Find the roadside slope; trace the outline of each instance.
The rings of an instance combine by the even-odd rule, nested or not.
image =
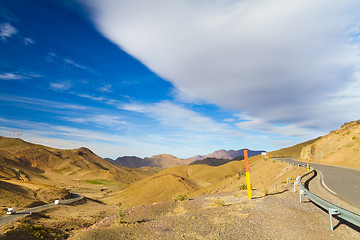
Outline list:
[[[360,120],[344,124],[340,129],[331,132],[327,135],[321,138],[315,142],[303,148],[301,153],[300,160],[304,161],[308,160],[311,162],[326,164],[342,166],[353,168],[360,169]]]

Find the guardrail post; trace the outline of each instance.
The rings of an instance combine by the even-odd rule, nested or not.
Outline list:
[[[300,203],[302,203],[301,195],[302,195],[306,192],[304,190],[300,189],[299,192]]]
[[[289,184],[290,178],[287,178],[287,184]]]
[[[296,192],[296,186],[299,186],[300,180],[300,176],[297,176],[296,181],[294,183],[294,192]]]
[[[328,210],[329,214],[330,226],[331,231],[333,231],[333,228],[332,215],[339,215],[340,213],[338,209],[329,208]]]

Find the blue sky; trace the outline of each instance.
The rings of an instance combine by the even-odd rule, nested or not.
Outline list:
[[[323,135],[349,121],[360,119],[359,22],[360,3],[351,0],[329,3],[325,0],[313,1],[260,0],[256,1],[195,1],[135,0],[131,1],[91,0],[66,1],[46,0],[0,0],[0,135],[13,137],[14,129],[22,129],[22,139],[59,148],[88,147],[103,158],[133,155],[142,157],[165,153],[185,158],[198,154],[206,154],[215,150],[248,148],[262,150],[275,150]]]

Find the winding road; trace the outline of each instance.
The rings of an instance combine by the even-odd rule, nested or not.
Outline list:
[[[318,171],[322,173],[325,185],[331,193],[335,195],[339,198],[348,203],[360,209],[360,170],[356,169],[349,168],[337,166],[333,166],[321,164],[309,163],[309,165]],[[292,164],[297,164],[306,165],[306,163],[298,161],[289,158],[287,159],[278,159]]]
[[[56,206],[65,204],[69,204],[76,201],[80,200],[84,198],[84,196],[77,194],[73,193],[74,198],[63,200],[61,200],[59,204],[52,203],[31,208],[19,211],[14,214],[10,215],[6,215],[0,216],[0,226],[12,221],[17,220],[30,214],[42,211]]]

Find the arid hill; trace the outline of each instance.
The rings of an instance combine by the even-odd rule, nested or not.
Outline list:
[[[94,183],[104,181],[125,187],[129,184],[154,174],[153,171],[146,169],[135,170],[114,165],[103,159],[95,154],[90,150],[86,148],[82,148],[69,150],[61,150],[27,142],[20,139],[12,138],[0,137],[0,207],[12,205],[21,206],[28,206],[37,202],[48,202],[56,199],[69,197],[69,192],[63,187],[72,187],[83,184],[87,182]]]
[[[302,149],[308,145],[313,143],[322,137],[317,137],[319,138],[314,139],[301,143],[297,144],[293,146],[270,152],[270,157],[292,157],[299,158],[301,153]]]
[[[0,170],[0,177],[7,177],[14,174],[14,169],[19,169],[20,173],[23,172],[25,178],[36,179],[36,177],[43,179],[45,177],[51,179],[54,175],[69,176],[72,178],[87,179],[95,177],[129,183],[141,179],[138,172],[127,168],[116,166],[103,159],[95,154],[90,150],[86,148],[82,148],[69,150],[62,150],[48,147],[27,142],[20,139],[0,137]]]
[[[303,148],[301,154],[300,158],[305,161],[308,160],[311,162],[316,162],[325,164],[336,165],[360,169],[360,120],[344,124],[340,129],[331,132],[327,135],[319,139],[313,143]]]
[[[121,157],[118,157],[118,158],[114,160],[110,158],[106,158],[104,159],[116,165],[121,166],[132,168],[138,168],[152,165],[152,164],[151,160],[145,160],[145,159],[134,156],[125,156]]]
[[[120,204],[126,206],[132,206],[170,200],[176,194],[184,194],[191,196],[220,192],[232,191],[237,190],[239,185],[245,184],[244,161],[232,161],[221,166],[193,165],[180,166],[166,169],[152,176],[139,181],[132,184],[127,188],[123,190],[115,191],[108,197],[102,200],[109,204]],[[305,169],[291,166],[287,164],[265,160],[259,155],[249,159],[252,183],[252,186],[257,189],[266,187],[274,183],[286,182],[286,178],[294,178],[301,173]]]
[[[232,161],[239,161],[244,159],[244,157],[243,156],[239,156],[232,159],[224,159],[212,158],[208,157],[202,160],[198,160],[191,163],[188,165],[203,165],[214,166],[218,166],[223,165]]]
[[[186,165],[192,162],[193,161],[178,158],[172,155],[168,154],[158,154],[160,155],[155,155],[151,157],[147,157],[143,159],[135,156],[130,156],[118,157],[116,160],[108,159],[107,160],[112,163],[121,166],[132,168],[148,167],[165,168]]]

